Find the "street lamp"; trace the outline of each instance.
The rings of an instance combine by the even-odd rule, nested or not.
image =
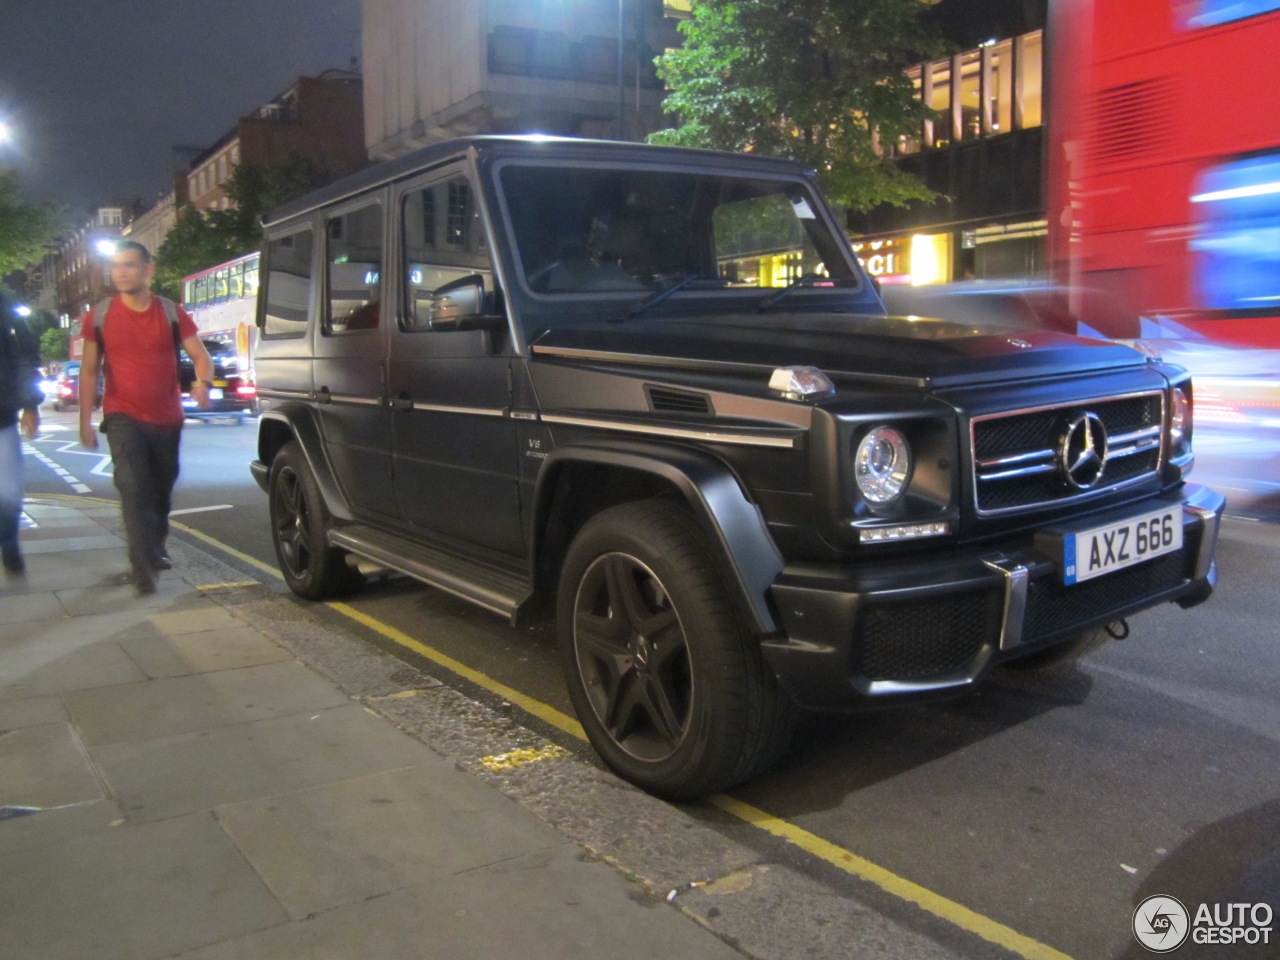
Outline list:
[[[95,248],[99,255],[106,257],[110,257],[115,254],[117,246],[115,241],[107,238],[103,238],[96,241]]]

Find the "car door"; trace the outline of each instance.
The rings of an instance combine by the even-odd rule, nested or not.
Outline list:
[[[385,241],[385,190],[325,212],[321,226],[323,249],[322,299],[314,349],[314,380],[318,414],[333,472],[354,514],[397,515],[397,500],[392,483],[390,417],[386,404],[386,363],[388,322],[384,321],[383,260]]]
[[[478,277],[483,284],[490,313],[496,298],[490,252],[472,183],[463,167],[455,166],[400,185],[397,191],[399,269],[402,279],[398,322],[391,334],[388,392],[391,406],[396,490],[401,516],[415,532],[440,541],[488,548],[515,558],[526,553],[520,520],[514,423],[510,416],[511,338],[489,331],[432,327],[431,312],[438,291],[450,283]]]

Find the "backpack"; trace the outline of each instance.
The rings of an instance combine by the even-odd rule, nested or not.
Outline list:
[[[179,330],[179,319],[175,303],[166,297],[153,295],[160,303],[171,325],[180,389],[188,389],[189,385],[183,381],[181,366],[181,340]],[[96,321],[94,331],[95,340],[98,348],[100,364],[105,362],[105,353],[103,333],[109,307],[114,298],[107,298],[95,305],[92,312]]]

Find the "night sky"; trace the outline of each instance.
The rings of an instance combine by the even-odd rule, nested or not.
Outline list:
[[[90,206],[129,203],[140,196],[148,206],[173,186],[174,146],[208,147],[231,129],[239,118],[284,92],[299,75],[315,75],[329,68],[348,68],[360,52],[360,0],[4,0],[0,7],[0,117],[13,131],[13,143],[0,144],[0,166],[15,167],[29,199],[56,201],[70,225],[87,220]]]

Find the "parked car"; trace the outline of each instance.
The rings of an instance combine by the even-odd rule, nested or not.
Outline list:
[[[67,361],[62,363],[60,371],[53,380],[51,393],[53,401],[53,410],[59,411],[79,409],[79,385],[80,361]],[[101,406],[103,393],[103,383],[100,375],[95,402],[95,410]]]
[[[243,424],[247,417],[257,413],[257,393],[246,363],[237,353],[234,342],[228,339],[201,337],[213,363],[214,375],[209,393],[210,405],[209,409],[200,409],[190,394],[189,387],[194,379],[194,365],[184,349],[179,355],[179,374],[183,389],[182,403],[187,418],[207,419],[234,418],[238,424]]]
[[[889,316],[807,169],[782,160],[639,145],[541,138],[483,137],[438,144],[334,184],[277,210],[266,223],[256,370],[262,411],[253,474],[267,494],[277,559],[293,592],[316,601],[359,586],[359,564],[395,569],[519,622],[554,615],[567,689],[589,739],[614,771],[659,796],[692,799],[760,772],[784,750],[800,709],[851,710],[967,694],[999,664],[1038,666],[1090,649],[1123,619],[1165,601],[1192,607],[1212,593],[1222,495],[1185,481],[1192,464],[1191,380],[1185,370],[1125,346],[1049,330],[988,331],[938,318]]]

